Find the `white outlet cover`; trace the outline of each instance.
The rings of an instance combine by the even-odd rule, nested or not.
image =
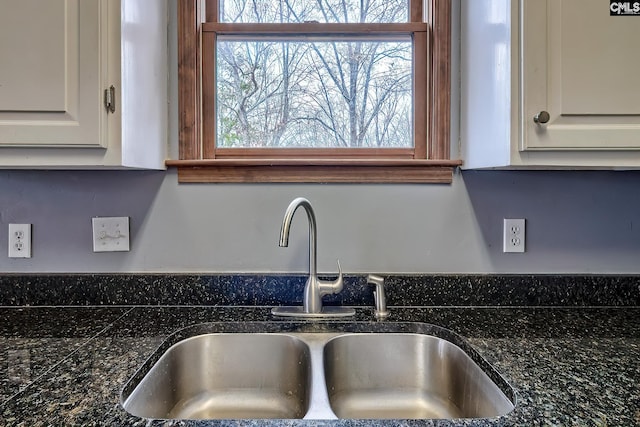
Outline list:
[[[8,258],[31,258],[31,242],[32,244],[31,232],[32,224],[9,224],[8,231]]]
[[[129,217],[92,217],[93,241],[93,252],[111,252],[130,251],[130,245]]]
[[[503,253],[525,253],[525,219],[504,219],[503,232]]]

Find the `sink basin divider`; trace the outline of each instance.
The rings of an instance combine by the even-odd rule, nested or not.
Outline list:
[[[310,333],[306,334],[294,334],[309,346],[311,362],[311,382],[309,402],[309,407],[304,419],[338,419],[331,409],[328,393],[326,388],[325,373],[323,368],[324,360],[324,346],[330,339],[336,336],[343,335],[343,333]]]

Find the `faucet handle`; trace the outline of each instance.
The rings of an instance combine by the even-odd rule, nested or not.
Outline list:
[[[342,291],[344,282],[343,281],[343,273],[341,267],[341,265],[339,259],[337,259],[338,275],[337,279],[332,283],[334,284],[336,291],[333,293],[337,293]]]
[[[343,279],[343,275],[339,259],[337,260],[338,270],[338,276],[335,281],[328,281],[318,280],[318,285],[321,296],[339,293],[342,291],[344,283]]]

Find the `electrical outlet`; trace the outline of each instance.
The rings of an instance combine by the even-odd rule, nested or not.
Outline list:
[[[31,258],[31,224],[9,224],[8,249],[8,258]]]
[[[129,217],[96,217],[92,218],[93,240],[93,252],[130,251],[129,228]]]
[[[525,219],[504,219],[503,234],[503,252],[508,253],[520,253],[525,252]]]

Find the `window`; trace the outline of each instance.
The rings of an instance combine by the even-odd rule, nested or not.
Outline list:
[[[449,104],[450,0],[407,0],[204,0],[180,0],[178,8],[179,22],[180,160],[168,161],[168,165],[178,167],[180,182],[451,182],[453,169],[461,162],[449,159]],[[427,23],[423,17],[425,7],[429,9]]]

